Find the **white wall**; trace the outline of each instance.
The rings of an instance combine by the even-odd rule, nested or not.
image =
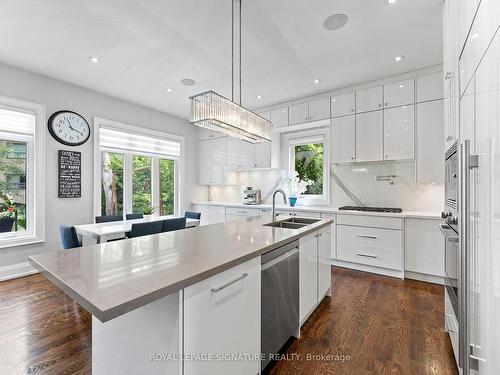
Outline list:
[[[183,208],[189,207],[191,201],[204,196],[200,191],[206,192],[206,188],[198,187],[196,177],[196,129],[187,121],[180,118],[63,82],[0,63],[0,95],[21,99],[45,105],[47,117],[57,110],[67,109],[76,111],[85,117],[91,126],[95,116],[178,135],[186,137],[186,182],[183,194]],[[58,230],[59,223],[71,225],[93,222],[93,143],[92,138],[85,144],[71,149],[82,152],[82,199],[59,199],[57,195],[57,149],[70,149],[56,141],[46,132],[45,188],[46,204],[45,212],[46,224],[45,243],[41,244],[0,249],[0,267],[27,261],[29,255],[40,252],[56,250],[61,248]]]

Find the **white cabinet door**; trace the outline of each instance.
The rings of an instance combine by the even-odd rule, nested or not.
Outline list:
[[[422,102],[441,99],[443,98],[443,85],[442,81],[443,77],[442,71],[437,73],[431,74],[419,77],[418,76],[416,80],[417,88],[417,102]]]
[[[309,102],[309,121],[315,121],[330,118],[330,97],[321,99]]]
[[[271,142],[262,142],[254,144],[254,167],[259,168],[271,168]]]
[[[227,168],[231,170],[232,169],[236,169],[240,168],[240,148],[241,140],[232,137],[228,137],[227,140]]]
[[[331,132],[332,162],[335,163],[355,162],[356,132],[355,115],[351,115],[349,116],[345,116],[332,119]]]
[[[242,140],[240,143],[240,168],[253,168],[254,166],[254,145],[251,143]]]
[[[210,185],[212,182],[212,164],[211,166],[212,158],[212,145],[211,140],[199,140],[198,143],[198,183],[201,185]]]
[[[384,160],[397,160],[414,159],[414,105],[410,105],[408,106],[398,107],[385,110],[384,117]]]
[[[419,219],[407,218],[405,221],[405,239],[406,243],[405,250],[405,270],[430,275],[442,277],[445,276],[444,271],[444,238],[439,228],[440,220]]]
[[[443,100],[434,101],[417,104],[417,183],[433,183],[444,184],[444,131],[443,124],[444,120],[443,111]]]
[[[316,304],[318,299],[317,288],[318,263],[317,242],[317,232],[312,233],[299,239],[299,291],[300,304],[299,315],[301,324],[303,323],[312,311]]]
[[[271,111],[270,116],[271,114],[271,120],[273,127],[279,127],[288,126],[289,124],[289,112],[288,107],[283,107],[285,108],[281,108]]]
[[[292,125],[304,123],[309,121],[308,103],[302,103],[300,104],[295,104],[290,107],[289,108],[289,113],[290,119],[289,124]]]
[[[318,299],[323,297],[331,287],[331,273],[332,231],[332,226],[330,225],[324,228],[323,228],[318,231]]]
[[[384,85],[384,108],[390,108],[405,105],[414,104],[415,99],[414,94],[414,78],[406,80],[397,82],[389,84]]]
[[[227,147],[227,142],[226,138],[217,138],[209,141],[212,145],[211,163],[212,167],[212,185],[221,185],[225,184],[226,180],[226,169]]]
[[[356,113],[359,113],[381,109],[382,109],[383,103],[383,90],[382,86],[380,86],[362,90],[356,92]]]
[[[365,161],[376,161],[383,160],[383,115],[382,111],[376,111],[356,115],[356,161],[360,162]]]
[[[185,354],[191,356],[222,353],[226,354],[260,353],[261,347],[261,261],[259,256],[254,259],[184,289],[184,346]],[[240,374],[260,374],[260,361],[256,358],[252,360],[232,361],[219,360],[207,361],[190,360],[184,362],[184,375],[215,374],[227,375]]]
[[[355,92],[351,93],[347,93],[343,94],[335,95],[331,97],[331,116],[336,117],[354,114],[355,112]]]

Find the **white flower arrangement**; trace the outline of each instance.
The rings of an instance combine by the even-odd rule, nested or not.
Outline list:
[[[309,180],[300,180],[297,170],[292,173],[287,173],[283,170],[281,173],[281,188],[284,190],[288,197],[296,198],[306,192],[308,186],[313,184],[313,181]]]

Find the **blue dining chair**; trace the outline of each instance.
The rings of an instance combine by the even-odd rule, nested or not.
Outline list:
[[[108,215],[104,216],[96,216],[95,218],[95,222],[98,223],[102,223],[118,221],[123,221],[123,216],[121,215]]]
[[[181,230],[186,228],[186,220],[185,216],[180,218],[176,218],[168,219],[162,221],[162,232],[167,232],[172,231]]]
[[[126,220],[143,219],[143,217],[144,217],[142,213],[132,213],[130,214],[126,214]]]
[[[191,219],[200,220],[201,218],[201,213],[199,212],[185,211],[185,218],[187,219]]]
[[[161,233],[162,229],[162,221],[151,221],[153,222],[137,223],[132,224],[131,229],[130,236],[128,237],[132,238],[149,235],[160,233]]]
[[[75,228],[71,226],[67,226],[63,224],[61,224],[59,229],[60,233],[61,240],[63,248],[66,250],[78,247],[81,247]]]

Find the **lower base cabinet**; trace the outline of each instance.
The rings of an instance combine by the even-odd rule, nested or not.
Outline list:
[[[329,290],[331,286],[331,236],[332,226],[330,225],[299,239],[299,297],[300,301],[299,306],[299,320],[302,325]]]
[[[223,375],[244,374],[259,374],[261,363],[257,355],[254,360],[222,357],[247,353],[253,355],[261,352],[261,259],[258,257],[184,289],[184,352],[187,357],[184,363],[184,375],[215,374]]]

